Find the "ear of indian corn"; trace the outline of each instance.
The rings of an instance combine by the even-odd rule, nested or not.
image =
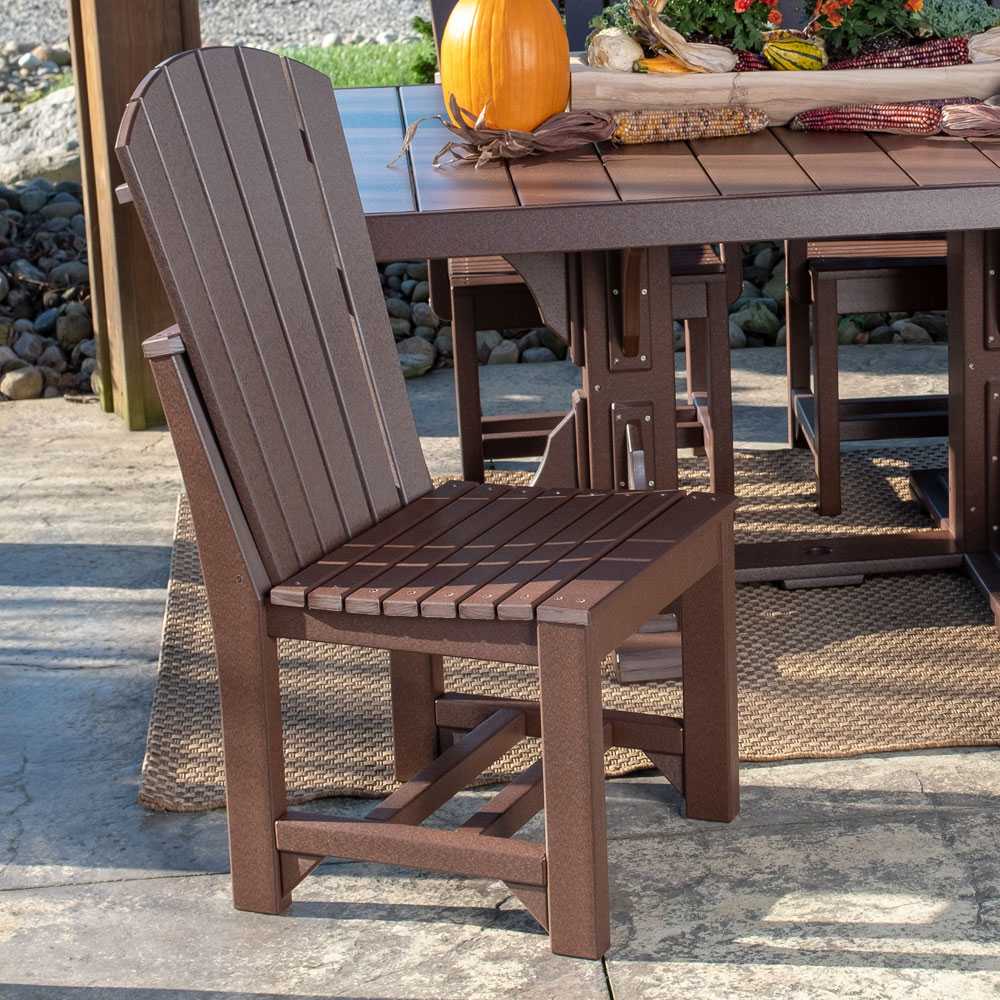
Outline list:
[[[765,129],[768,124],[767,116],[762,110],[742,105],[716,107],[630,111],[614,114],[615,128],[612,140],[621,144],[636,144],[751,134]]]

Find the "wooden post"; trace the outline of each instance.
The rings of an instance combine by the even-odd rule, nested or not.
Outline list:
[[[113,149],[119,122],[135,87],[151,68],[169,56],[200,45],[198,0],[68,0],[80,134],[81,164],[91,278],[92,312],[103,384],[102,405],[122,416],[130,429],[138,430],[163,423],[163,413],[149,369],[141,353],[142,340],[174,323],[171,310],[133,207],[117,205],[113,189],[124,181]]]

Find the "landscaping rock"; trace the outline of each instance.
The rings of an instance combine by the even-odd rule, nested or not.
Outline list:
[[[52,268],[49,273],[49,280],[59,287],[65,287],[89,284],[89,270],[86,264],[80,261],[67,261]]]
[[[477,352],[480,362],[484,364],[488,363],[492,352],[503,340],[499,332],[495,330],[476,331],[476,336]]]
[[[747,337],[742,328],[733,315],[729,320],[729,337],[730,347],[734,349],[739,349],[747,347],[748,342]]]
[[[44,339],[33,332],[25,331],[19,334],[13,345],[14,353],[26,361],[32,363],[36,363],[44,350],[46,346]]]
[[[948,317],[946,313],[915,313],[912,317],[912,322],[926,330],[936,342],[945,342],[948,338]]]
[[[401,298],[390,297],[385,300],[387,311],[390,317],[400,318],[406,320],[410,319],[410,305]]]
[[[423,282],[428,280],[428,266],[426,262],[422,261],[420,262],[411,262],[406,266],[405,271],[408,277],[416,282]]]
[[[844,345],[854,344],[859,342],[858,338],[864,333],[863,329],[859,326],[851,316],[845,316],[838,321],[838,343]]]
[[[755,334],[761,337],[764,341],[773,340],[781,324],[777,316],[771,299],[772,306],[763,300],[759,299],[746,303],[742,308],[731,316],[731,321],[735,321],[740,328],[747,334]]]
[[[890,325],[895,332],[894,340],[900,343],[909,344],[928,344],[933,343],[933,339],[929,332],[922,327],[905,320],[898,320]]]
[[[773,274],[762,288],[762,295],[767,297],[781,304],[784,303],[786,288],[785,273],[783,271]]]
[[[410,337],[397,344],[397,348],[402,369],[405,378],[413,378],[424,374],[433,367],[436,357],[436,352],[434,346],[421,337]]]
[[[422,301],[415,301],[411,308],[411,317],[414,324],[420,326],[431,326],[436,328],[440,324],[440,320],[428,302]]]
[[[68,311],[58,318],[57,322],[56,333],[60,346],[69,351],[83,340],[91,337],[91,323],[89,315]]]
[[[412,328],[409,320],[398,317],[390,317],[390,324],[394,337],[398,340],[410,337]]]
[[[429,301],[430,290],[428,281],[422,280],[414,288],[411,295],[411,300],[416,303]]]
[[[27,367],[29,363],[17,355],[10,347],[4,346],[0,346],[0,375],[10,371],[22,368]]]
[[[884,324],[869,332],[869,343],[874,344],[885,344],[892,343],[894,338],[895,332],[891,326]]]
[[[79,177],[80,167],[74,88],[68,87],[55,91],[11,114],[0,116],[0,183],[9,184],[21,178],[42,176],[54,180]],[[22,199],[22,209],[26,214],[40,209],[42,205],[27,206]],[[32,196],[30,200],[33,204],[38,196]]]
[[[554,331],[546,327],[538,328],[533,332],[537,334],[540,346],[548,348],[559,360],[563,360],[567,356],[568,350],[568,346],[565,340]]]
[[[517,343],[511,340],[501,340],[493,349],[490,353],[487,363],[491,365],[506,364],[515,364],[519,362],[520,352]]]
[[[40,396],[45,388],[45,383],[43,374],[37,367],[28,366],[9,371],[0,378],[0,392],[12,400],[34,399]]]
[[[67,364],[66,358],[60,348],[54,344],[49,344],[42,352],[36,362],[39,367],[47,368],[51,369],[60,374],[66,370]]]
[[[554,353],[547,347],[540,346],[538,347],[530,347],[522,352],[521,357],[522,361],[528,363],[534,363],[555,362],[559,360]]]
[[[439,356],[447,358],[453,357],[453,335],[451,326],[443,326],[438,332],[435,338],[434,344]]]

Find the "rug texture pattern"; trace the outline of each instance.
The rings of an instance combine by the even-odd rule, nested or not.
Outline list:
[[[737,598],[741,758],[748,761],[847,756],[869,752],[1000,743],[1000,648],[984,598],[962,574],[944,572],[872,578],[860,587],[790,592],[771,585],[741,586]],[[392,791],[388,653],[283,640],[279,645],[288,790],[293,803],[333,795],[377,796]],[[224,799],[222,743],[210,623],[188,505],[181,497],[160,664],[142,776],[141,802],[159,810],[191,811],[222,806]],[[845,514],[835,520],[816,516],[811,459],[807,452],[740,452],[737,456],[739,542],[823,534],[928,528],[926,517],[908,499],[907,472],[943,464],[943,448],[925,445],[885,454],[849,452],[844,455]],[[536,668],[467,660],[446,660],[447,689],[506,697],[537,697]],[[619,685],[606,663],[603,695],[606,706],[660,714],[682,714],[678,683]],[[538,749],[527,740],[501,760],[485,780],[499,780],[528,766]],[[617,775],[650,765],[644,754],[618,749],[607,752],[607,773]],[[704,489],[704,462],[682,459],[683,486]],[[494,479],[525,483],[527,474],[507,473]]]

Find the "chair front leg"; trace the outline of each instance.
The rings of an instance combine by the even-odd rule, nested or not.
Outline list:
[[[587,628],[539,623],[538,636],[549,928],[553,953],[597,960],[607,951],[610,942],[607,842],[604,782],[604,747],[600,661],[590,648]]]
[[[290,904],[290,894],[283,889],[281,859],[276,847],[274,823],[287,809],[277,651],[277,641],[266,634],[262,609],[248,597],[240,607],[226,607],[226,614],[212,617],[219,677],[226,783],[226,800],[233,899],[236,909],[269,914],[282,913]]]
[[[684,751],[684,790],[687,818],[728,823],[739,814],[738,713],[735,617],[734,548],[732,525],[730,521],[720,529],[722,557],[718,565],[683,595],[681,603]]]
[[[443,656],[393,650],[390,654],[390,669],[395,775],[397,780],[405,782],[433,761],[440,751],[435,701],[443,692]]]

